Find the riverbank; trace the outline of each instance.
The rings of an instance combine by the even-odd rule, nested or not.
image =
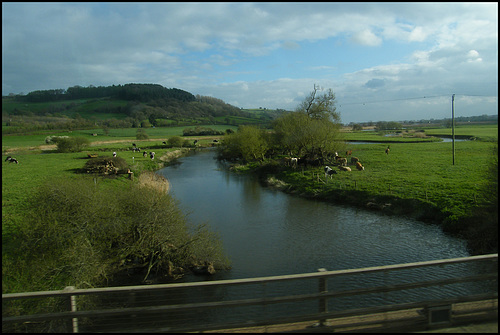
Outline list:
[[[497,231],[498,209],[497,205],[491,207],[491,197],[494,190],[496,173],[487,174],[495,163],[489,157],[496,145],[492,142],[466,141],[457,146],[457,164],[453,165],[450,161],[448,144],[444,143],[402,143],[391,145],[391,151],[389,155],[384,154],[384,144],[369,144],[357,146],[353,156],[359,157],[365,167],[365,171],[358,171],[352,166],[352,172],[342,172],[332,165],[338,173],[326,178],[322,167],[299,167],[295,169],[280,164],[278,160],[268,160],[262,163],[253,163],[246,165],[234,165],[230,168],[237,173],[252,173],[259,177],[261,184],[298,196],[377,211],[389,215],[404,216],[428,223],[439,225],[445,233],[467,240],[471,254],[484,254],[498,251]]]

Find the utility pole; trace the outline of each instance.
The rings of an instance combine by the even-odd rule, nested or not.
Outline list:
[[[453,165],[455,165],[455,129],[454,110],[454,102],[455,94],[453,94],[452,97],[452,142],[453,160]]]

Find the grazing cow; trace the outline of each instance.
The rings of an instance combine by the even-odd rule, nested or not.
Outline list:
[[[355,163],[359,162],[359,158],[355,157],[351,157],[351,163],[353,164],[357,164]]]
[[[143,157],[146,158],[147,157],[147,153],[145,150],[143,153]]]
[[[338,156],[338,154],[339,153],[335,152],[335,157],[334,157],[336,162],[343,166],[346,166],[347,164],[347,158]]]
[[[136,147],[136,144],[134,143],[131,144],[133,145],[131,146]]]
[[[113,152],[113,157],[116,157],[117,155],[117,153],[115,152]]]
[[[356,167],[359,171],[363,171],[364,170],[364,166],[362,166],[362,165],[359,161],[357,162],[356,163]]]
[[[330,177],[334,174],[337,174],[337,172],[338,171],[334,170],[328,166],[325,166],[324,170],[325,172],[325,178],[327,178],[327,176],[331,176]]]
[[[165,141],[161,142],[165,145],[167,144]]]
[[[342,171],[351,171],[351,168],[346,166],[339,166],[339,169]]]
[[[352,155],[352,150],[348,150],[347,152],[346,150],[346,156]]]
[[[12,163],[19,164],[18,160],[14,158],[13,158],[10,156],[8,156],[5,161],[9,161],[7,162]]]
[[[151,160],[154,160],[155,152],[150,152],[150,156]]]
[[[389,146],[385,149],[385,152],[388,156],[390,150],[390,146]]]

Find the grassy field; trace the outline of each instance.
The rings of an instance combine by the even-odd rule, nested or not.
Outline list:
[[[436,207],[450,215],[458,217],[466,214],[483,200],[483,193],[489,168],[495,159],[494,153],[498,140],[497,127],[463,127],[460,133],[477,137],[485,136],[495,138],[494,142],[480,141],[457,142],[455,149],[455,165],[452,164],[452,143],[390,143],[391,149],[389,156],[384,153],[387,144],[382,143],[364,144],[353,144],[349,146],[365,167],[365,171],[340,172],[326,183],[322,167],[303,171],[290,171],[280,176],[286,183],[295,185],[296,189],[311,194],[323,193],[326,197],[337,192],[354,191],[368,199],[373,196],[387,196],[405,199],[416,199]],[[144,150],[154,149],[158,158],[172,150],[165,147],[161,142],[172,136],[180,136],[184,127],[154,128],[146,130],[151,140],[139,141],[135,139],[137,129],[110,129],[108,136],[102,133],[102,129],[79,131],[73,131],[72,135],[88,136],[93,142],[89,150],[79,153],[58,153],[52,148],[43,148],[46,135],[2,136],[3,161],[2,166],[2,235],[14,229],[24,208],[26,199],[36,187],[49,177],[74,178],[75,170],[83,167],[88,152],[96,152],[102,156],[110,156],[114,150],[129,163],[132,170],[138,171],[144,167],[154,169],[149,159],[131,151],[131,143],[135,143]],[[114,179],[103,179],[102,182],[119,185],[127,185],[126,177]],[[5,162],[6,150],[21,163],[17,165]],[[350,133],[349,139],[366,140],[358,133]],[[232,126],[209,126],[220,130],[224,130]],[[207,138],[203,143],[207,144],[211,143],[211,138]],[[97,138],[90,135],[94,131],[98,133]],[[366,135],[375,138],[376,134]],[[57,135],[68,135],[66,132]]]
[[[490,142],[464,141],[456,143],[455,166],[453,164],[451,143],[391,143],[390,155],[385,155],[386,144],[363,144],[351,145],[353,156],[358,157],[365,168],[365,171],[358,171],[351,165],[352,172],[341,172],[326,181],[322,167],[310,170],[293,172],[284,176],[286,182],[297,185],[302,185],[302,190],[311,193],[322,193],[326,194],[338,190],[359,191],[367,194],[392,196],[404,199],[416,199],[428,203],[454,215],[459,216],[464,215],[474,206],[482,201],[482,191],[486,184],[485,177],[492,162],[494,144]]]
[[[473,126],[465,125],[459,125],[455,127],[455,136],[466,136],[491,141],[498,141],[498,125],[471,125]],[[425,133],[431,136],[452,136],[452,128],[435,128],[433,129],[426,129]]]
[[[2,152],[10,151],[14,148],[19,148],[19,150],[30,147],[38,147],[46,145],[45,138],[50,135],[65,136],[80,136],[87,137],[93,143],[100,142],[124,140],[128,140],[132,143],[137,142],[135,138],[137,133],[137,128],[115,129],[109,129],[107,135],[101,127],[100,129],[76,130],[70,132],[66,131],[62,132],[45,132],[41,134],[27,135],[12,135],[2,136]],[[173,136],[183,136],[183,129],[195,127],[181,126],[176,127],[167,127],[147,128],[145,132],[151,140],[156,140],[160,143]],[[227,129],[237,130],[237,126],[223,125],[205,125],[203,126],[223,132]],[[91,136],[95,132],[97,136]]]

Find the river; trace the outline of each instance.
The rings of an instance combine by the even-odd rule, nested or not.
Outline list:
[[[171,193],[192,224],[206,224],[221,237],[225,252],[231,260],[231,269],[218,272],[212,276],[187,275],[176,282],[191,282],[248,278],[316,272],[321,268],[329,270],[349,269],[452,258],[469,256],[465,241],[444,234],[439,227],[403,217],[387,216],[377,212],[293,196],[261,185],[254,176],[234,174],[215,159],[215,150],[200,150],[195,154],[180,158],[177,163],[156,172],[169,180]],[[247,306],[243,308],[182,311],[174,314],[163,313],[159,322],[164,327],[181,326],[222,322],[244,322],[250,319],[272,318],[313,313],[318,309],[318,301],[302,301],[292,305]],[[490,287],[473,283],[460,283],[438,287],[422,288],[390,293],[375,293],[362,296],[329,299],[328,310],[359,308],[391,303],[402,303],[425,299],[439,299],[481,293]],[[417,268],[389,276],[382,273],[353,278],[344,277],[329,279],[328,288],[341,291],[355,289],[364,285],[379,286],[397,282],[429,280],[443,277],[477,274],[485,269],[458,263],[452,268],[436,268],[431,271]],[[225,300],[257,298],[259,294],[245,286],[225,288],[203,286],[198,289],[188,288],[162,295],[143,294],[135,296],[149,306],[160,304],[179,304]],[[318,292],[318,281],[289,282],[277,287],[267,284],[260,287],[267,296],[282,292],[289,294]],[[115,321],[125,327],[137,327],[138,318],[121,318]],[[151,327],[152,319],[146,319],[145,327]]]
[[[170,181],[172,195],[176,198],[192,223],[208,225],[221,236],[224,248],[232,263],[232,270],[218,273],[214,279],[230,279],[314,272],[321,268],[332,270],[356,268],[469,256],[465,241],[443,233],[439,227],[407,218],[385,215],[367,210],[302,198],[264,187],[253,176],[233,174],[214,159],[214,151],[203,151],[180,159],[179,163],[157,171]]]

